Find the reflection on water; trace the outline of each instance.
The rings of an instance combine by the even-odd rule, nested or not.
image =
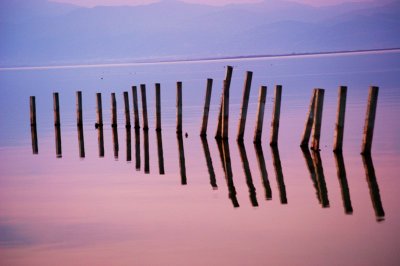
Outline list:
[[[206,161],[207,168],[210,178],[210,183],[212,187],[214,190],[218,189],[217,183],[216,180],[216,176],[215,174],[212,160],[208,143],[207,138],[208,137],[202,136],[201,139],[202,144],[205,157]]]
[[[144,173],[149,174],[150,172],[150,163],[149,146],[149,133],[148,129],[144,129],[143,131],[144,143]]]
[[[306,162],[307,167],[310,174],[311,179],[316,192],[316,196],[320,204],[321,204],[320,194],[319,185],[316,177],[316,173],[311,155],[309,148],[305,146],[301,146],[301,149],[303,153],[304,158]]]
[[[241,159],[243,168],[245,174],[246,180],[248,186],[249,192],[250,201],[251,201],[253,207],[257,207],[258,205],[256,194],[256,189],[253,183],[253,181],[247,156],[245,146],[243,142],[239,141],[238,144]]]
[[[38,154],[39,152],[38,145],[37,128],[36,124],[32,124],[31,127],[31,134],[32,146],[32,150],[33,154]]]
[[[368,184],[371,198],[375,212],[376,218],[378,222],[383,221],[385,218],[385,213],[382,205],[380,193],[378,183],[376,178],[375,171],[371,155],[367,154],[366,155],[362,155],[362,158],[366,175],[366,177]]]
[[[82,124],[78,124],[77,129],[78,133],[78,137],[79,153],[80,158],[84,158],[85,156],[85,150],[84,137],[83,126]]]
[[[343,202],[344,209],[346,214],[351,214],[353,213],[353,209],[351,201],[349,187],[348,185],[346,172],[344,160],[342,153],[343,152],[336,152],[334,153],[337,171],[337,175],[340,183],[341,191]]]
[[[164,175],[165,174],[164,163],[163,147],[162,138],[162,132],[161,130],[157,130],[156,132],[157,138],[157,145],[158,155],[159,169],[159,173],[160,175]]]
[[[216,140],[222,161],[224,171],[225,175],[225,180],[226,180],[229,192],[229,197],[231,200],[234,207],[236,208],[240,206],[237,197],[236,189],[233,181],[233,177],[231,161],[229,146],[229,144],[228,140],[218,140],[219,139]]]
[[[280,195],[280,198],[281,204],[286,204],[288,203],[286,193],[286,189],[283,174],[281,162],[279,152],[278,146],[273,145],[271,148],[273,162],[278,186]]]
[[[112,129],[113,146],[114,156],[115,159],[118,159],[119,155],[119,149],[118,134],[118,130],[116,126],[113,126]]]
[[[136,170],[140,170],[141,166],[140,151],[140,129],[135,127],[135,166]]]
[[[179,154],[179,164],[181,179],[181,184],[183,185],[187,185],[186,169],[185,158],[184,148],[183,139],[182,133],[177,133],[177,138]]]
[[[61,158],[62,157],[62,153],[61,136],[61,129],[59,124],[58,124],[54,126],[55,132],[55,140],[56,152],[56,156],[57,158]]]
[[[132,160],[131,143],[131,128],[132,127],[128,126],[126,128],[126,161],[129,162]]]
[[[319,151],[312,151],[312,158],[316,179],[318,185],[319,199],[321,204],[323,208],[325,208],[329,207],[329,203],[327,187],[326,185],[323,167],[321,158],[320,153]]]
[[[100,125],[97,127],[98,137],[98,146],[99,158],[104,157],[105,154],[104,149],[104,142],[103,127],[104,126]]]
[[[265,196],[266,200],[271,200],[272,198],[272,192],[268,177],[268,175],[265,162],[263,151],[261,144],[262,143],[254,143],[255,151],[256,151],[256,155],[262,181],[264,188],[265,192]]]

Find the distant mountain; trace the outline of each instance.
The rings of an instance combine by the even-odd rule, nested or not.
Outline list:
[[[117,61],[130,61],[163,58],[191,58],[283,53],[314,52],[341,50],[374,49],[400,47],[400,4],[396,2],[387,3],[373,2],[366,4],[352,3],[318,8],[291,2],[275,0],[254,4],[230,5],[222,7],[190,4],[177,1],[165,1],[143,6],[86,8],[38,0],[25,1],[19,0],[3,0],[0,5],[0,66],[90,63]]]

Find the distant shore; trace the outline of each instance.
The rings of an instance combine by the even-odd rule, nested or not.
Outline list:
[[[381,53],[400,52],[400,48],[387,48],[383,49],[376,49],[354,50],[333,51],[319,52],[297,53],[271,54],[250,55],[236,56],[229,56],[193,58],[162,59],[149,59],[135,60],[127,62],[118,62],[83,64],[74,64],[35,66],[22,66],[4,67],[0,67],[0,71],[27,70],[35,70],[58,69],[85,68],[108,67],[134,66],[137,65],[167,64],[198,62],[232,61],[245,60],[265,59],[270,58],[302,57],[328,56],[337,55],[349,55],[366,54]]]

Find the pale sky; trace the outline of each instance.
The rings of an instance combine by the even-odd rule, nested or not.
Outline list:
[[[158,0],[51,0],[49,1],[57,2],[70,3],[78,5],[91,7],[99,5],[136,5],[147,4],[151,3],[158,2]],[[188,3],[193,3],[213,5],[223,5],[237,3],[251,3],[260,2],[260,0],[180,0]],[[372,0],[290,0],[293,2],[303,3],[315,6],[323,6],[342,3],[347,2],[369,2]]]

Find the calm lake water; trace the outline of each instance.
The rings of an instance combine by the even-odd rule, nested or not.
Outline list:
[[[400,52],[216,61],[65,68],[51,69],[0,70],[0,264],[5,265],[324,265],[400,265],[400,214],[398,210],[400,182]],[[303,152],[299,146],[313,88],[325,88],[325,96],[320,153]],[[126,130],[123,103],[123,91],[129,91],[132,110],[131,85],[147,84],[147,93],[150,128],[147,135],[142,131]],[[230,140],[219,144],[214,139],[222,85],[226,64],[234,67],[231,91],[230,114]],[[375,131],[371,157],[361,157],[360,151],[369,85],[380,86]],[[338,89],[339,85],[348,85],[343,156],[335,156],[332,151]],[[244,145],[237,145],[236,136],[245,71],[254,71]],[[269,140],[274,87],[277,83],[283,86],[281,115],[278,149],[270,149]],[[262,143],[259,147],[252,144],[259,85],[268,85]],[[214,80],[207,140],[202,140],[199,136],[207,77]],[[83,92],[85,158],[80,157],[75,108],[75,93],[78,89]],[[176,81],[183,81],[183,130],[189,137],[177,138],[175,131],[175,105]],[[54,90],[60,93],[62,157],[57,159],[56,151],[52,96]],[[29,95],[36,95],[39,154],[33,155],[29,117]],[[96,119],[96,92],[103,92],[104,156],[99,155],[98,132],[94,126]],[[162,133],[156,135],[154,85],[161,82],[162,116]],[[110,92],[116,92],[118,111],[118,127],[115,133],[111,127]],[[113,143],[118,138],[118,151]]]

